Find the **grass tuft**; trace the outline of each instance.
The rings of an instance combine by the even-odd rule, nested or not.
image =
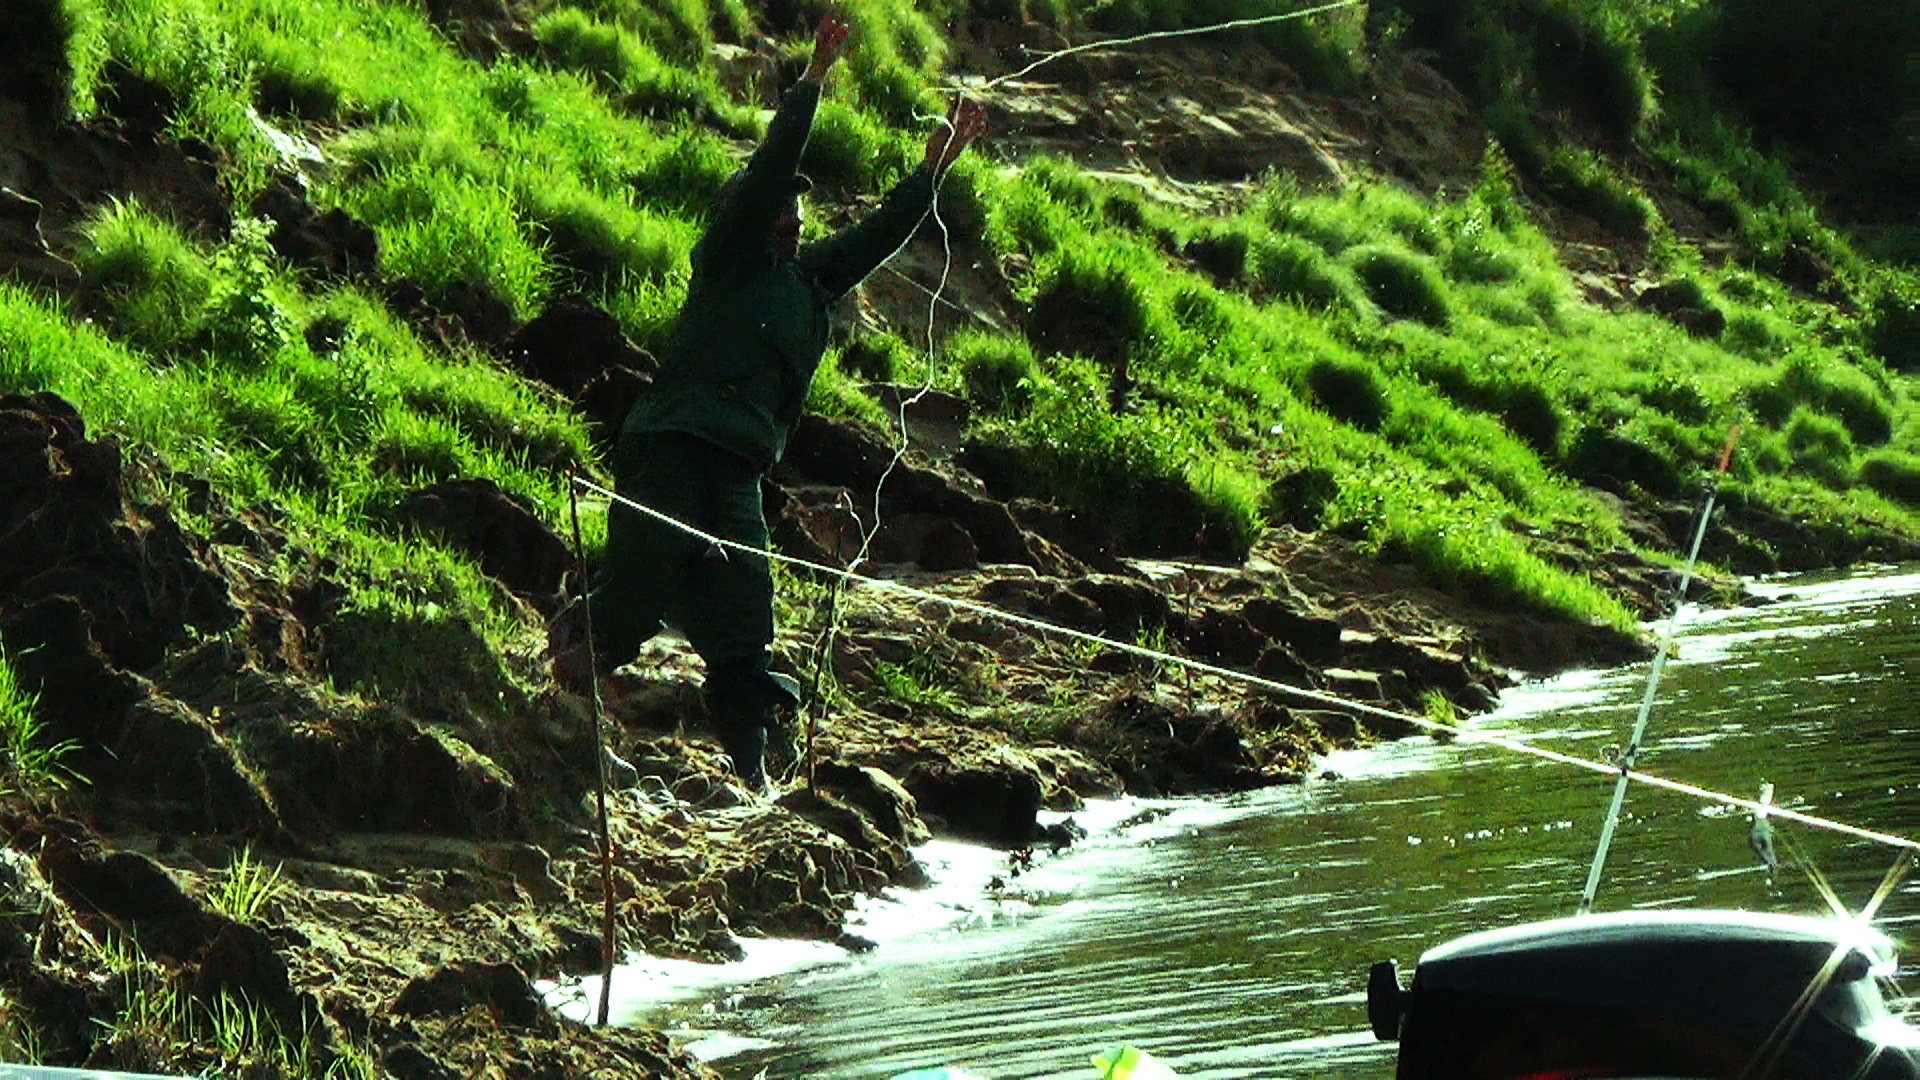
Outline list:
[[[1365,288],[1370,299],[1383,310],[1395,317],[1413,319],[1433,326],[1444,327],[1451,318],[1452,306],[1445,280],[1430,258],[1393,247],[1365,244],[1346,253],[1342,259]]]
[[[278,865],[270,869],[253,857],[249,847],[233,854],[218,884],[208,892],[207,900],[214,910],[237,922],[250,923],[260,919],[267,907],[284,889]]]
[[[976,331],[966,331],[949,338],[944,345],[944,358],[947,365],[957,373],[968,398],[975,406],[988,412],[1017,411],[1028,403],[1031,397],[1030,381],[1035,373],[1036,363],[1032,349],[1025,339]]]
[[[1324,358],[1315,359],[1306,372],[1306,384],[1314,398],[1326,412],[1343,422],[1366,431],[1378,430],[1387,419],[1391,406],[1387,388],[1373,369],[1362,364]]]
[[[1785,428],[1787,446],[1793,457],[1793,464],[1826,485],[1837,489],[1846,487],[1853,478],[1854,444],[1847,428],[1838,420],[1804,406],[1796,409]]]
[[[65,789],[78,779],[63,763],[63,759],[79,748],[72,740],[50,742],[45,738],[35,713],[38,697],[23,687],[4,649],[0,649],[0,796],[19,795],[39,800]]]
[[[1256,294],[1291,301],[1313,309],[1325,310],[1355,307],[1357,287],[1352,273],[1311,241],[1296,235],[1276,233],[1262,236],[1249,249],[1246,256],[1247,269]]]
[[[1911,507],[1920,508],[1920,455],[1882,448],[1861,460],[1858,472],[1861,481],[1876,492]]]

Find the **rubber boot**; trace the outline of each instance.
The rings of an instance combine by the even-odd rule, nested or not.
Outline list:
[[[713,728],[733,764],[734,772],[749,789],[760,793],[768,790],[765,761],[770,732],[789,745],[791,741],[780,720],[798,705],[798,684],[759,665],[732,665],[717,669],[708,676],[705,696]]]
[[[737,687],[711,689],[707,695],[707,704],[713,729],[729,759],[734,773],[745,787],[756,793],[763,793],[767,787],[764,760],[769,718],[767,709]]]

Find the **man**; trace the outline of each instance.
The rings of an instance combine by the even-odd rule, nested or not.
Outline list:
[[[987,131],[980,105],[961,101],[929,136],[924,160],[866,219],[814,244],[802,246],[799,196],[811,186],[797,172],[826,75],[843,51],[849,27],[830,14],[819,23],[810,62],[799,83],[785,94],[764,140],[745,167],[727,181],[693,254],[690,286],[653,385],[624,421],[612,463],[620,495],[682,522],[760,552],[768,544],[759,491],[763,474],[779,459],[800,417],[810,382],[828,342],[830,307],[906,243],[929,211],[940,179],[969,143]],[[595,650],[603,671],[625,662],[667,622],[682,631],[707,665],[703,694],[714,728],[740,781],[753,790],[765,787],[764,756],[768,730],[798,701],[793,681],[772,673],[773,583],[765,557],[716,545],[618,503],[611,508],[605,554],[588,596]],[[562,654],[556,675],[575,678],[581,660]]]

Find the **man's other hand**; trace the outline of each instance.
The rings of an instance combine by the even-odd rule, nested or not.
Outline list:
[[[962,97],[955,100],[946,118],[929,133],[926,149],[925,162],[938,175],[943,174],[954,162],[972,141],[989,133],[989,129],[984,106],[978,101]]]
[[[846,19],[834,12],[829,12],[821,18],[816,30],[813,53],[803,78],[816,83],[821,82],[844,52],[850,28]]]

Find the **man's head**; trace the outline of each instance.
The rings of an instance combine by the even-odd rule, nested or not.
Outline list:
[[[788,185],[788,198],[776,215],[771,230],[771,243],[778,256],[792,258],[798,250],[803,219],[801,200],[813,187],[811,180],[803,174],[795,173]]]
[[[797,253],[803,221],[800,201],[797,195],[788,200],[776,216],[771,231],[771,242],[776,253],[783,258],[791,258]]]

